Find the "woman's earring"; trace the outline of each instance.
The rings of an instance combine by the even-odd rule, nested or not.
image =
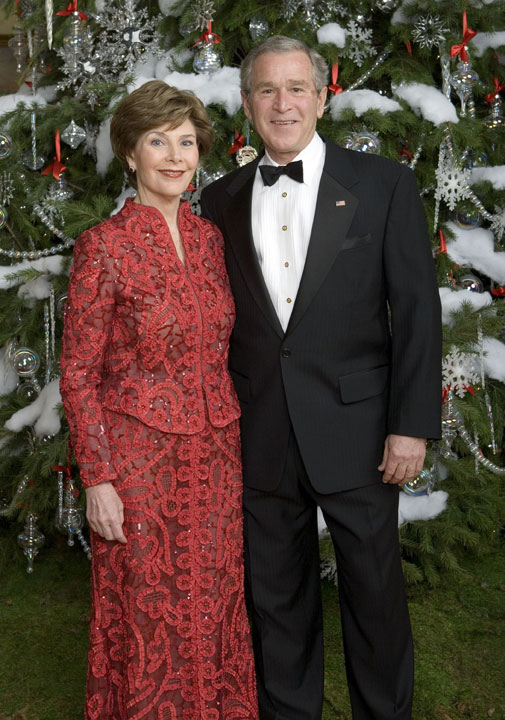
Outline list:
[[[135,171],[135,169],[133,167],[129,166],[129,171],[130,173],[134,173]]]

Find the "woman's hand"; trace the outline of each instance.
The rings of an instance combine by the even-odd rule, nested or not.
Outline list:
[[[112,541],[117,541],[123,543],[127,542],[122,526],[124,521],[123,504],[117,492],[111,483],[106,482],[86,488],[87,511],[86,515],[90,527],[102,537],[107,540]]]

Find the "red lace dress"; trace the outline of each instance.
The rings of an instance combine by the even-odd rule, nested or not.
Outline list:
[[[84,486],[112,481],[124,504],[126,545],[105,540],[93,533],[91,630],[85,717],[89,720],[257,720],[254,668],[243,591],[241,474],[237,400],[227,370],[228,340],[234,320],[234,308],[225,271],[222,238],[213,224],[191,214],[188,203],[180,204],[179,227],[186,253],[185,266],[177,256],[164,219],[156,209],[128,201],[119,213],[81,236],[76,244],[66,309],[61,368],[61,393]]]

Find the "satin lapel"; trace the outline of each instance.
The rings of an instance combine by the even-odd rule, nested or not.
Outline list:
[[[326,162],[321,179],[314,218],[305,265],[295,303],[287,330],[287,334],[293,329],[303,316],[334,262],[343,245],[359,203],[357,197],[335,178],[328,167]],[[350,167],[346,182],[349,187],[359,180],[355,176],[354,170]],[[342,174],[342,168],[338,171]]]
[[[236,258],[246,283],[259,307],[277,334],[282,338],[284,334],[268,292],[258,260],[253,241],[251,219],[251,207],[252,191],[255,172],[249,172],[247,177],[244,168],[244,173],[239,175],[236,182],[228,187],[228,191],[233,197],[233,202],[225,209],[226,237]],[[257,163],[251,163],[251,170],[255,170]]]

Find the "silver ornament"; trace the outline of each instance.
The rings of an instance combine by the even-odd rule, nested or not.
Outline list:
[[[484,293],[484,287],[482,281],[478,277],[471,273],[466,273],[459,278],[457,285],[462,289],[477,293]]]
[[[66,70],[70,76],[76,76],[81,73],[80,61],[84,53],[87,42],[87,35],[83,20],[81,20],[79,12],[75,11],[67,20],[67,25],[64,33],[63,42],[63,52],[67,65]]]
[[[460,61],[457,65],[456,70],[450,75],[450,83],[459,98],[461,105],[461,115],[465,117],[467,109],[467,104],[471,97],[473,88],[479,80],[479,76],[472,67],[471,63],[467,61]]]
[[[402,486],[405,493],[412,495],[419,495],[430,494],[435,483],[435,479],[431,471],[423,469],[420,474]]]
[[[212,41],[201,41],[196,47],[193,62],[193,67],[196,72],[200,74],[211,74],[219,70],[223,65],[223,54],[219,44],[216,44]]]
[[[40,365],[40,357],[36,352],[26,347],[19,347],[11,354],[11,364],[18,374],[23,377],[32,376],[36,373]]]
[[[4,159],[10,155],[12,148],[12,141],[10,137],[5,134],[0,132],[0,160]]]
[[[462,166],[467,169],[472,169],[475,167],[485,167],[489,166],[489,159],[487,153],[483,151],[475,151],[468,149],[461,154],[460,159]]]
[[[26,65],[26,61],[28,53],[28,46],[25,33],[20,25],[16,25],[13,29],[13,36],[9,39],[8,44],[12,51],[16,62],[16,72],[19,76],[23,71]]]
[[[268,34],[270,27],[268,21],[261,16],[257,15],[252,18],[249,23],[249,31],[252,39],[255,40]]]
[[[376,5],[377,9],[383,12],[391,12],[396,8],[398,4],[398,0],[376,0]]]
[[[18,544],[23,550],[23,551],[28,561],[27,573],[33,573],[33,561],[44,542],[45,538],[42,532],[38,529],[36,525],[38,517],[33,512],[27,515],[25,526],[23,530],[18,536],[17,540]]]
[[[379,154],[381,145],[380,141],[377,135],[365,129],[359,131],[350,133],[344,140],[344,147],[360,152],[364,152],[374,154]]]
[[[429,15],[421,17],[413,24],[412,40],[422,48],[427,48],[438,47],[444,42],[445,36],[448,32],[448,29],[438,15]]]
[[[36,385],[32,381],[28,380],[23,380],[19,385],[16,391],[17,396],[22,400],[31,403],[38,397],[38,393]]]
[[[502,113],[502,101],[499,95],[497,95],[491,105],[490,111],[488,116],[483,120],[484,124],[488,129],[492,129],[501,128],[505,126],[505,118]]]
[[[86,133],[85,129],[77,125],[73,119],[72,119],[68,126],[65,128],[61,134],[61,139],[73,149],[76,149],[86,138]]]
[[[454,217],[455,222],[461,229],[473,229],[481,226],[483,218],[481,214],[477,208],[470,204],[466,204],[459,207],[456,211]]]

